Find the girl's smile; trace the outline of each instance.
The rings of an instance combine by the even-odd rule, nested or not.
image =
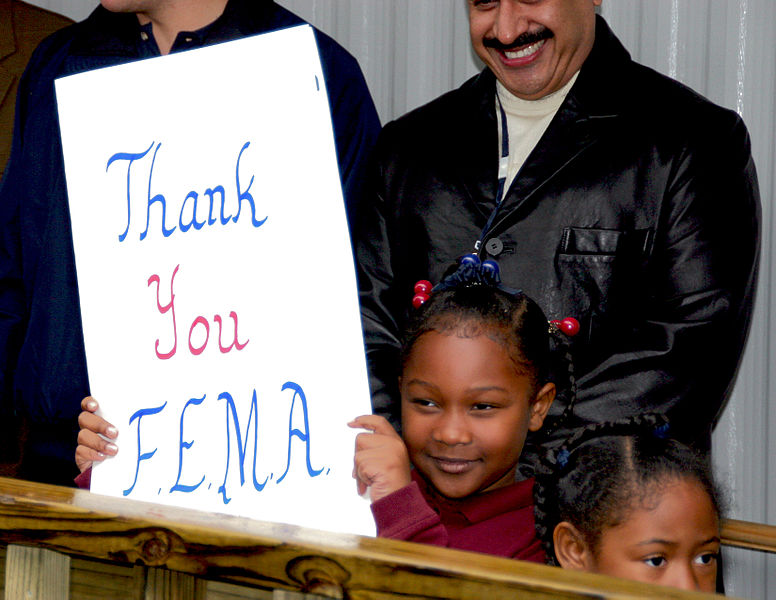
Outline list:
[[[520,369],[501,345],[483,333],[474,337],[464,337],[455,332],[447,334],[430,331],[418,338],[405,365],[401,382],[403,435],[412,462],[419,471],[441,495],[451,498],[460,498],[510,484],[514,481],[517,463],[528,431],[538,430],[554,397],[554,384],[547,384],[535,395],[535,383],[529,373]]]

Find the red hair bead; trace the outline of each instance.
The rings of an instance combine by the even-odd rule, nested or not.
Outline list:
[[[580,325],[577,319],[572,317],[568,317],[561,320],[551,320],[550,323],[566,335],[570,337],[576,336],[580,330]]]
[[[577,319],[571,317],[567,317],[560,321],[559,327],[564,333],[570,337],[576,336],[580,330],[580,325]]]
[[[426,280],[420,280],[414,285],[414,290],[415,294],[424,294],[428,296],[432,289],[432,285],[430,281]]]
[[[428,300],[430,296],[424,293],[418,293],[412,297],[412,304],[413,308],[417,309],[421,306]]]

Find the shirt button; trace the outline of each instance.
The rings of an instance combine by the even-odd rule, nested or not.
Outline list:
[[[492,256],[497,256],[503,251],[504,247],[503,242],[498,238],[491,238],[486,242],[485,247],[486,251]]]
[[[149,37],[147,33],[145,31],[141,31],[140,36],[142,41],[148,41]]]

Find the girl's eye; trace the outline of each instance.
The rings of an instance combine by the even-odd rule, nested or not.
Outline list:
[[[645,559],[644,558],[644,562],[649,566],[657,568],[665,566],[667,562],[664,556],[653,556]]]
[[[472,405],[472,409],[476,411],[486,411],[495,409],[497,406],[493,404],[485,402],[480,402]]]
[[[435,402],[431,400],[422,398],[415,398],[410,401],[414,405],[423,408],[433,408],[437,406]]]
[[[707,552],[702,554],[701,554],[695,558],[695,563],[701,565],[710,565],[716,563],[718,555],[716,552]]]

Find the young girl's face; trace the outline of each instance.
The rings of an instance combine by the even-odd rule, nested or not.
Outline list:
[[[540,428],[555,394],[554,384],[546,384],[535,397],[531,377],[519,372],[503,347],[486,336],[460,337],[455,333],[443,334],[431,331],[418,338],[405,364],[401,381],[403,435],[412,463],[441,495],[451,498],[460,498],[507,485],[514,481],[517,464],[528,430],[534,431]]]
[[[599,573],[690,590],[712,592],[716,591],[717,558],[720,546],[718,514],[707,492],[696,481],[684,479],[661,486],[656,504],[649,502],[646,506],[634,508],[627,513],[623,522],[602,532],[597,550],[592,558],[592,570]]]

